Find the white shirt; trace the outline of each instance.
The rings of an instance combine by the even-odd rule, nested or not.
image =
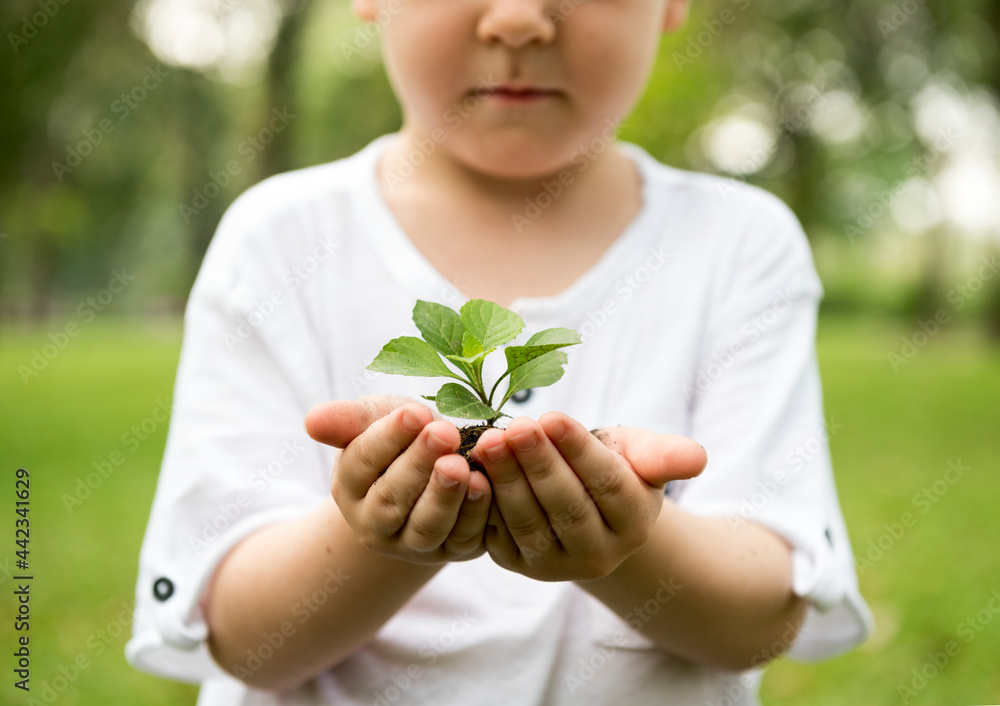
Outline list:
[[[432,267],[408,239],[380,194],[374,165],[393,135],[384,135],[352,157],[270,178],[247,191],[225,213],[190,295],[165,457],[140,560],[134,633],[125,650],[130,664],[155,674],[202,683],[199,705],[345,704],[701,704],[726,697],[738,704],[755,704],[760,672],[728,673],[668,656],[632,628],[671,598],[672,579],[624,620],[572,583],[537,582],[497,567],[488,556],[444,567],[360,651],[300,689],[279,694],[251,691],[216,666],[205,647],[207,627],[197,605],[214,569],[226,551],[258,527],[312,511],[327,499],[336,450],[308,439],[302,428],[305,412],[316,403],[377,393],[434,394],[441,380],[373,374],[365,368],[391,337],[419,334],[409,318],[417,298],[459,307],[467,298]],[[589,428],[619,424],[690,436],[706,447],[710,464],[697,479],[670,484],[667,495],[690,512],[761,522],[793,545],[794,591],[810,601],[807,621],[790,655],[815,660],[846,651],[870,634],[872,618],[858,591],[853,559],[833,480],[814,344],[817,305],[822,293],[807,241],[795,217],[778,199],[757,188],[664,166],[635,144],[618,144],[641,168],[642,210],[592,268],[558,296],[516,299],[510,307],[526,320],[522,337],[555,325],[581,331],[585,343],[569,348],[565,378],[504,411],[536,418],[550,409],[566,412]],[[291,625],[307,620],[323,592],[291,607]],[[502,360],[486,361],[486,378],[499,374]],[[330,592],[348,577],[330,575]]]

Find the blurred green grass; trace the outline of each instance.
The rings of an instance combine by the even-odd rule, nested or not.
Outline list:
[[[1000,494],[1000,476],[991,473],[1000,463],[1000,350],[970,331],[956,328],[944,331],[895,373],[886,354],[899,351],[909,327],[878,321],[823,319],[818,338],[828,420],[843,426],[830,438],[839,491],[856,556],[864,557],[870,541],[889,547],[861,574],[861,587],[876,616],[878,628],[869,643],[847,655],[810,666],[781,659],[768,670],[762,696],[767,705],[904,704],[897,686],[912,686],[913,671],[931,663],[927,653],[942,652],[951,640],[960,651],[917,691],[908,703],[983,704],[1000,700],[1000,672],[995,667],[1000,648],[1000,615],[988,610],[993,591],[1000,590],[996,545],[1000,524],[994,505]],[[13,468],[27,466],[32,478],[32,695],[39,699],[43,683],[56,684],[62,668],[84,654],[91,666],[77,673],[58,698],[59,704],[194,704],[196,688],[143,675],[127,666],[122,653],[130,628],[114,637],[123,603],[132,606],[137,559],[168,427],[161,423],[137,447],[121,437],[150,418],[159,402],[170,403],[180,344],[180,322],[123,322],[108,319],[91,323],[27,386],[16,372],[59,326],[0,331],[0,455],[5,479],[0,497],[7,518],[13,501]],[[116,450],[126,459],[79,505],[66,506],[65,495]],[[913,496],[943,478],[950,460],[970,468],[922,513]],[[12,620],[3,619],[4,674],[11,675]],[[908,511],[916,522],[896,538],[886,533]],[[7,678],[2,688],[3,702],[24,703]],[[9,596],[12,580],[0,570],[0,591]],[[982,619],[980,632],[962,630],[963,622]],[[12,545],[0,553],[12,561]],[[0,613],[8,615],[9,598]]]
[[[123,605],[132,610],[138,556],[166,438],[167,423],[158,424],[138,447],[120,437],[150,418],[159,399],[169,403],[179,354],[180,328],[177,322],[161,325],[98,320],[88,325],[26,386],[17,371],[19,365],[30,365],[31,354],[49,342],[47,333],[62,330],[61,326],[0,331],[0,460],[6,480],[19,465],[31,473],[32,652],[32,696],[43,703],[45,681],[55,690],[73,671],[70,667],[80,654],[90,663],[59,694],[57,704],[194,704],[197,688],[158,679],[135,671],[125,662],[123,648],[132,631],[129,613],[120,621]],[[93,463],[107,462],[115,451],[126,460],[96,486],[79,505],[65,501],[94,470]],[[14,639],[13,630],[4,619],[2,650],[7,668]],[[13,480],[0,490],[4,519],[11,516]],[[3,703],[25,703],[6,677],[2,687]],[[0,571],[0,590],[6,599],[12,581]],[[15,559],[8,544],[0,556]]]

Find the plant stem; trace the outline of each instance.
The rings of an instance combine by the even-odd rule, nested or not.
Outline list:
[[[508,370],[498,379],[491,390],[489,397],[488,405],[492,406],[492,400],[498,386],[503,379],[509,375],[511,371]]]
[[[473,390],[480,398],[484,403],[486,402],[484,392],[481,374],[481,371],[474,366],[472,370],[473,374],[473,385],[472,383]]]

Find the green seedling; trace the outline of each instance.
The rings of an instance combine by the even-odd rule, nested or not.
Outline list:
[[[457,381],[443,384],[436,395],[422,395],[425,399],[433,401],[442,415],[473,420],[484,420],[482,425],[463,427],[461,452],[467,457],[483,431],[493,426],[502,417],[510,417],[501,410],[518,391],[551,385],[563,377],[567,354],[559,349],[582,342],[579,333],[569,328],[551,328],[535,333],[524,345],[503,347],[507,363],[506,371],[496,380],[487,393],[482,374],[484,360],[490,354],[519,335],[525,325],[519,315],[490,301],[475,298],[465,303],[458,312],[444,305],[418,300],[413,310],[412,318],[422,337],[402,336],[388,342],[368,367],[371,371],[410,376],[451,378]],[[505,378],[508,382],[502,397],[497,398],[498,388]],[[478,462],[470,458],[471,467],[482,470]]]

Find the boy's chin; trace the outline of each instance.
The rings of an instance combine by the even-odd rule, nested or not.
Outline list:
[[[530,180],[544,178],[572,166],[572,160],[577,150],[571,146],[561,149],[550,143],[533,144],[529,142],[517,141],[511,143],[485,138],[483,143],[456,145],[451,154],[452,158],[461,163],[467,168],[488,177],[509,180]]]

